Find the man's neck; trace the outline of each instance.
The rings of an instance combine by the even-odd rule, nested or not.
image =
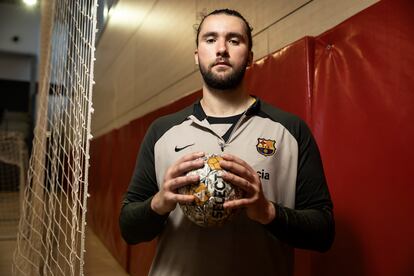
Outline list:
[[[218,117],[227,117],[240,114],[247,110],[250,105],[255,101],[242,86],[232,90],[214,90],[204,85],[203,90],[203,97],[201,100],[201,104],[203,109],[207,116]]]

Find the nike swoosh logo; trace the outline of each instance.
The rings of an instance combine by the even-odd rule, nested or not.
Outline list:
[[[175,152],[178,152],[182,150],[191,146],[195,145],[195,143],[187,145],[183,147],[181,147],[175,146]]]

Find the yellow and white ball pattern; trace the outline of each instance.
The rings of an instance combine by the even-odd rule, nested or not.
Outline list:
[[[184,214],[192,221],[198,225],[203,227],[220,226],[230,219],[238,210],[227,210],[223,208],[224,202],[230,200],[243,197],[240,189],[231,185],[222,179],[223,170],[220,166],[219,162],[222,158],[217,155],[208,155],[203,158],[205,162],[203,167],[189,172],[188,175],[200,175],[200,181],[198,184],[185,186],[178,189],[178,192],[182,194],[190,194],[195,196],[195,201],[188,204],[179,204]]]

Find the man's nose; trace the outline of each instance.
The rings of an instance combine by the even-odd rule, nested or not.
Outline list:
[[[217,44],[217,56],[228,56],[228,50],[226,41],[224,39],[220,39]]]

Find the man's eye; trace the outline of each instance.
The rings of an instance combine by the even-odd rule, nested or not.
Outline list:
[[[239,45],[240,44],[239,40],[235,39],[230,39],[229,42],[230,44],[235,45]]]
[[[215,41],[215,39],[213,38],[207,38],[206,41],[208,43],[214,43]]]

